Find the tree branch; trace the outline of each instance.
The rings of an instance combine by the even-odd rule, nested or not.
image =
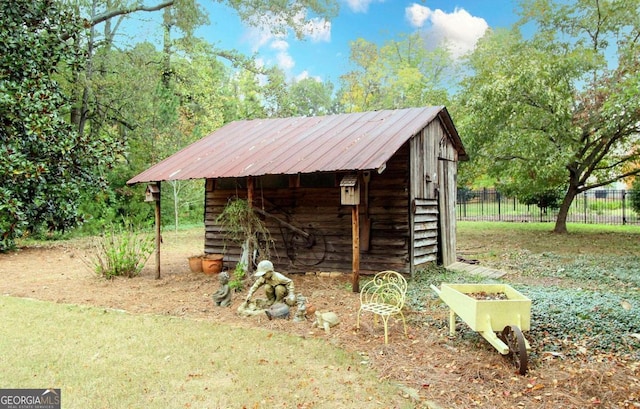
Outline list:
[[[630,171],[623,174],[618,175],[617,177],[613,177],[606,180],[600,181],[601,182],[585,185],[581,188],[583,192],[584,191],[603,186],[605,186],[630,176],[636,176],[640,174],[640,169],[635,169]]]
[[[240,67],[245,69],[255,74],[267,74],[267,71],[260,67],[256,66],[254,61],[250,59],[235,51],[215,50],[214,54],[219,57],[224,58],[231,62],[235,67]]]
[[[604,166],[599,166],[595,168],[595,171],[598,171],[614,169],[619,166],[632,161],[636,161],[640,155],[636,154],[630,154],[632,155],[627,155],[622,157],[618,160],[608,165]]]
[[[156,11],[172,6],[175,2],[175,0],[166,0],[154,6],[143,6],[145,5],[128,7],[109,11],[93,17],[90,22],[91,26],[94,26],[112,18],[117,16],[129,14],[139,11],[144,11],[151,12]]]
[[[510,155],[506,156],[496,156],[495,159],[497,161],[506,161],[517,160],[521,160],[526,162],[531,160],[532,159],[523,156],[517,155]]]

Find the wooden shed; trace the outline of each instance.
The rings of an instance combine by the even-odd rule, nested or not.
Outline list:
[[[127,184],[162,182],[170,180],[205,179],[205,253],[224,253],[225,263],[233,264],[240,259],[241,249],[224,241],[225,233],[216,220],[231,198],[248,198],[268,228],[274,247],[270,258],[278,270],[287,272],[332,271],[351,273],[355,267],[364,273],[389,269],[412,274],[426,263],[436,261],[446,266],[456,261],[455,213],[457,162],[468,157],[446,107],[438,106],[313,117],[263,119],[236,121],[228,124],[132,178]]]

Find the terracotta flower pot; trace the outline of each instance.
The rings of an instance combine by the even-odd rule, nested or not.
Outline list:
[[[222,271],[223,263],[223,255],[217,254],[207,254],[202,259],[202,271],[206,274],[210,275],[219,273]]]
[[[202,263],[203,259],[203,256],[192,256],[188,258],[188,259],[190,270],[193,272],[203,272],[203,267]]]

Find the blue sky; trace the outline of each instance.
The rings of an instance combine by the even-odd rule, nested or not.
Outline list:
[[[266,27],[256,28],[243,24],[232,10],[211,0],[200,0],[200,4],[208,11],[211,23],[197,31],[197,35],[223,49],[235,49],[247,55],[256,55],[260,62],[266,65],[279,65],[291,79],[310,77],[320,80],[329,80],[338,85],[339,76],[349,70],[349,43],[358,38],[381,44],[392,39],[397,39],[399,34],[409,34],[417,31],[427,34],[434,41],[446,41],[454,55],[459,55],[472,49],[487,28],[508,27],[516,21],[515,0],[339,0],[340,12],[330,23],[314,19],[304,40],[298,40],[292,33],[276,36],[268,31],[268,18],[263,19]]]

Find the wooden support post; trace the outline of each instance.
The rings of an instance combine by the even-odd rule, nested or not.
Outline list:
[[[247,180],[247,200],[248,208],[251,209],[253,208],[254,196],[254,179],[252,176],[248,176],[246,182]],[[253,255],[254,249],[252,248],[251,241],[247,238],[246,244],[247,258],[247,264],[246,268],[247,270],[247,274],[250,275],[253,273]]]
[[[161,265],[160,248],[162,240],[161,237],[161,199],[160,201],[161,193],[160,189],[161,187],[161,182],[157,182],[158,193],[158,197],[155,203],[155,225],[156,235],[155,239],[156,251],[155,257],[156,265],[156,279],[161,279]]]
[[[352,291],[356,293],[360,292],[359,287],[359,281],[360,259],[360,248],[359,225],[359,205],[354,205],[352,208],[352,244],[353,248],[352,265]]]
[[[247,200],[249,208],[253,207],[254,195],[254,180],[252,176],[248,176],[247,179]]]

